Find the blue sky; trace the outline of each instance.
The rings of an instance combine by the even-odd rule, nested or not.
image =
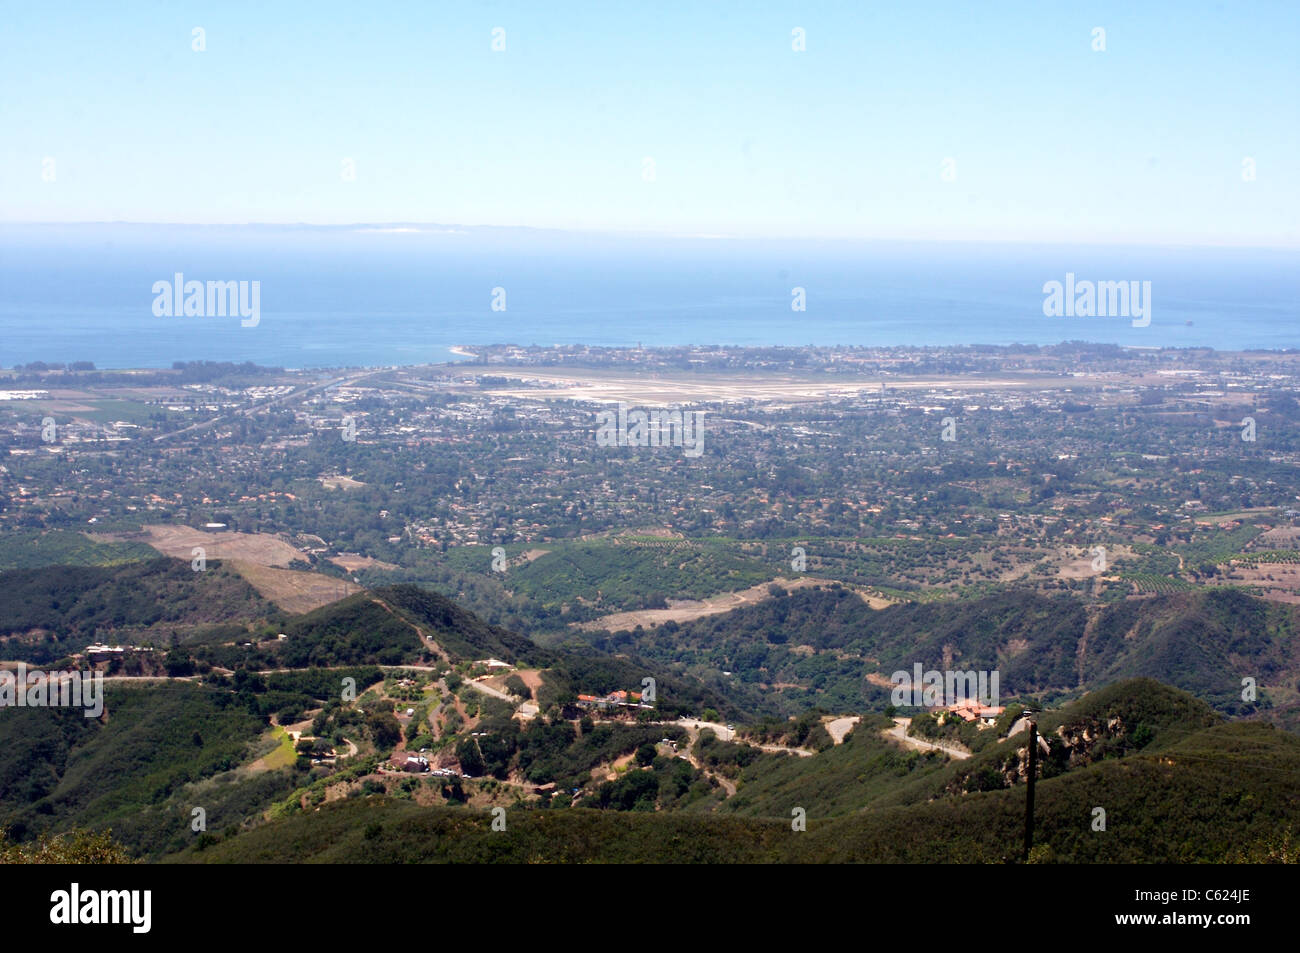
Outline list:
[[[1299,246],[1300,227],[1300,3],[1217,3],[860,3],[238,3],[4,3],[0,47],[0,222],[425,222],[738,236],[837,237]],[[192,51],[193,28],[205,30],[206,51]],[[1093,28],[1105,28],[1105,52],[1093,51]],[[806,52],[791,50],[795,27],[806,33]],[[505,30],[505,51],[490,48],[495,27]],[[355,182],[340,176],[344,158],[355,161]],[[1254,160],[1256,179],[1243,181],[1242,161]],[[54,159],[54,181],[42,180],[44,159]],[[954,159],[955,180],[944,181],[944,159]]]

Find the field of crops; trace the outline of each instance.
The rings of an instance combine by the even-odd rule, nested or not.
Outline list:
[[[1300,563],[1300,551],[1292,550],[1267,550],[1241,554],[1231,557],[1227,562],[1237,565],[1246,566],[1257,566],[1263,564],[1289,564]]]
[[[1192,583],[1179,578],[1149,573],[1136,572],[1123,574],[1121,578],[1135,586],[1138,593],[1153,593],[1162,594],[1189,590],[1195,588]]]

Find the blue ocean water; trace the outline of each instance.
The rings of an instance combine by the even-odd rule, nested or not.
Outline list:
[[[695,237],[617,236],[518,229],[435,227],[155,226],[149,225],[0,225],[0,367],[31,361],[90,360],[105,368],[169,366],[175,360],[231,360],[289,367],[398,365],[452,360],[448,347],[489,343],[627,345],[886,345],[1045,344],[1081,340],[1147,347],[1207,346],[1225,350],[1300,348],[1300,255],[1293,251],[1228,248],[1159,248],[955,243],[737,240]],[[1064,280],[1068,271],[1083,281],[1151,281],[1151,323],[1140,328],[1124,317],[1045,317],[1043,283]],[[189,281],[260,281],[260,319],[256,327],[241,327],[238,317],[158,317],[153,311],[155,281],[171,282],[178,271]],[[792,288],[805,289],[806,312],[791,311]],[[491,310],[495,288],[505,289],[505,311]]]

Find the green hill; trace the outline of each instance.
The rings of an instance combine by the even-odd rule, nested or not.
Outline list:
[[[1242,700],[1242,677],[1253,677],[1262,685],[1293,684],[1300,671],[1300,619],[1294,606],[1265,601],[1236,590],[1216,589],[1124,602],[1102,610],[1087,640],[1083,676],[1091,685],[1126,677],[1145,676],[1171,683],[1210,701],[1219,709],[1234,714],[1247,714],[1258,706]]]
[[[651,661],[679,662],[698,675],[729,670],[742,685],[783,685],[771,698],[786,714],[797,714],[815,704],[831,710],[884,709],[890,690],[866,682],[868,673],[888,674],[914,667],[999,671],[1002,697],[1032,694],[1054,699],[1125,678],[1147,676],[1191,691],[1227,713],[1245,715],[1273,706],[1268,687],[1281,687],[1284,700],[1300,675],[1300,615],[1295,607],[1268,602],[1239,591],[1221,589],[1163,595],[1092,608],[1074,594],[1047,596],[1028,590],[1010,590],[979,598],[902,604],[875,611],[849,589],[833,586],[793,590],[763,602],[682,625],[670,622],[653,629],[614,633],[586,633],[582,636],[601,651],[634,653]],[[1261,690],[1254,701],[1242,700],[1242,678],[1253,677]]]
[[[666,607],[666,598],[701,599],[718,593],[742,589],[772,579],[782,567],[729,552],[725,547],[698,541],[668,538],[619,536],[608,540],[576,541],[552,545],[546,554],[512,567],[504,581],[511,591],[547,607],[564,605],[570,610],[570,620],[592,618],[609,612]],[[488,559],[484,556],[478,563],[486,567]]]
[[[414,626],[400,614],[388,610],[368,593],[362,592],[294,618],[285,625],[286,641],[275,647],[274,652],[280,663],[293,668],[358,664],[393,664],[412,663],[424,660],[429,653]]]
[[[585,808],[515,809],[508,811],[506,831],[492,831],[488,813],[461,808],[424,808],[383,798],[357,798],[279,820],[174,859],[214,862],[905,862],[1005,862],[1019,859],[1023,827],[1024,785],[1012,784],[993,791],[959,793],[951,787],[964,765],[885,763],[876,744],[845,745],[809,759],[788,759],[804,777],[777,778],[761,793],[763,816],[727,817],[668,811],[597,811]],[[1253,862],[1269,859],[1300,826],[1300,739],[1262,722],[1223,723],[1203,704],[1182,693],[1136,679],[1042,717],[1046,734],[1058,740],[1096,724],[1111,724],[1114,737],[1132,742],[1101,743],[1053,776],[1049,757],[1037,790],[1035,861],[1088,863]],[[860,796],[877,805],[826,816],[837,807],[834,787],[849,782],[852,761],[870,775]],[[886,804],[889,773],[913,786],[906,803]],[[793,831],[790,819],[799,807],[807,813],[807,831]],[[1104,829],[1097,829],[1099,807],[1105,811]]]
[[[536,650],[531,640],[508,630],[490,625],[441,594],[412,585],[398,585],[375,590],[372,597],[390,606],[439,644],[454,661],[465,659],[481,659],[489,656],[512,662]]]
[[[213,863],[574,863],[597,862],[642,863],[757,863],[786,859],[790,841],[789,825],[781,822],[726,819],[681,814],[606,812],[584,809],[507,812],[507,830],[493,832],[488,812],[442,807],[421,808],[407,802],[375,798],[334,802],[309,815],[298,815],[175,859]]]
[[[206,571],[194,572],[188,563],[176,559],[161,558],[112,566],[56,566],[0,572],[0,637],[5,641],[0,655],[8,659],[44,664],[82,649],[97,639],[166,641],[171,634],[201,625],[267,618],[281,614],[236,573],[215,562],[208,562]]]
[[[234,769],[250,757],[251,747],[264,730],[265,719],[241,697],[181,682],[145,685],[113,684],[105,685],[105,719],[86,718],[80,709],[14,708],[0,715],[0,746],[7,754],[0,764],[0,823],[16,839],[73,827],[113,828],[115,835],[134,850],[155,851],[179,848],[189,840],[191,807],[204,806],[212,824],[239,823],[247,810],[286,786],[284,778],[231,778],[197,798],[193,786]],[[245,784],[252,783],[261,794],[250,797]]]
[[[1300,829],[1300,795],[1292,782],[1300,770],[1300,739],[1266,723],[1246,722],[1205,729],[1169,751],[1106,760],[1040,783],[1036,792],[1036,842],[1044,861],[1079,863],[1209,863],[1264,860],[1271,845]],[[881,809],[832,821],[809,831],[813,851],[826,862],[865,860],[876,862],[1002,862],[1018,858],[1023,830],[1024,793],[1022,788],[952,797],[912,806]],[[1106,830],[1092,829],[1098,806],[1105,811]]]
[[[0,536],[0,570],[37,568],[56,565],[71,566],[102,566],[157,559],[157,553],[152,547],[138,542],[97,542],[79,532],[64,530],[41,531],[9,531]]]

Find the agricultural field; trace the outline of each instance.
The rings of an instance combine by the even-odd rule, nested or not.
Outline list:
[[[62,530],[45,532],[20,532],[0,534],[0,570],[59,565],[104,566],[155,558],[157,552],[151,547],[139,542],[103,542],[81,532]]]

